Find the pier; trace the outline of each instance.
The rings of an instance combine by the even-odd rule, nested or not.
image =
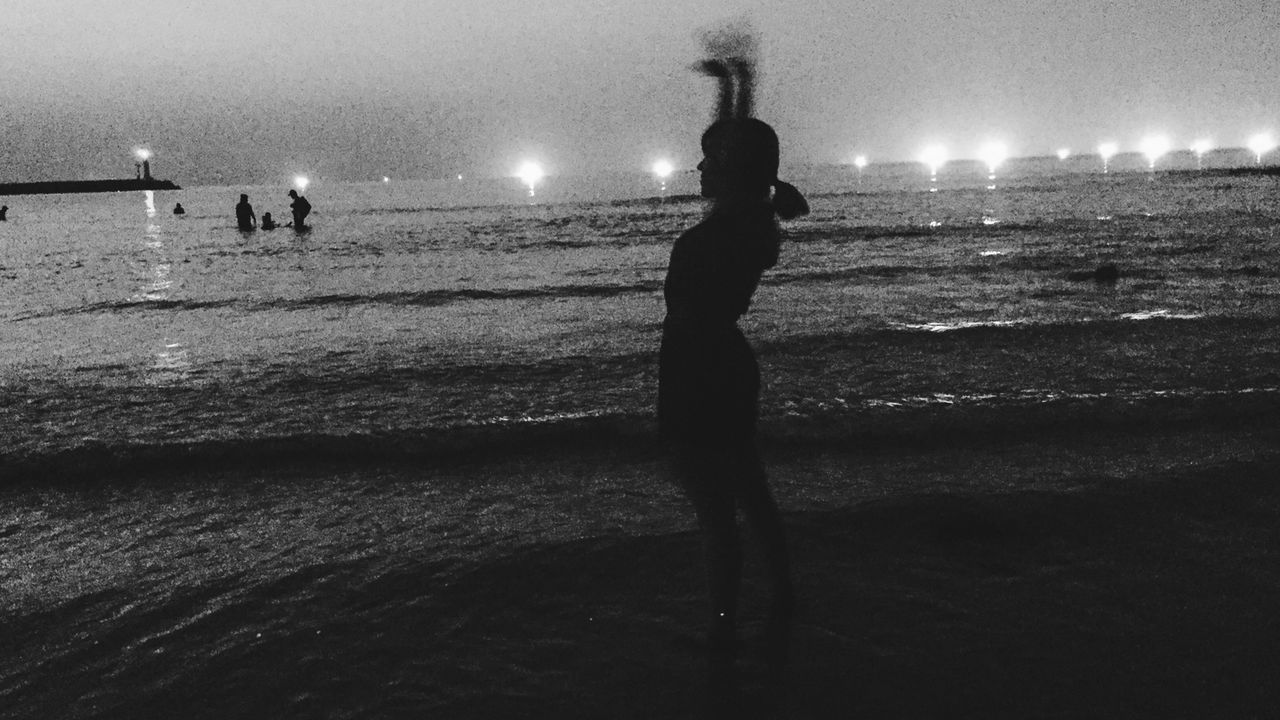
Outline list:
[[[147,177],[131,179],[120,179],[10,183],[0,183],[0,196],[14,195],[116,192],[144,190],[180,190],[180,186],[168,180],[162,180]]]

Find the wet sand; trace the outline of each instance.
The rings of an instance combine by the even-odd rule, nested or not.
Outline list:
[[[774,441],[765,449],[792,538],[801,598],[790,666],[780,679],[764,672],[757,639],[765,598],[749,553],[743,619],[745,639],[735,717],[1016,718],[1264,717],[1280,697],[1280,623],[1275,618],[1280,578],[1280,416],[1269,411],[1243,421],[1212,417],[1198,423],[1128,425],[962,442],[947,436],[879,446]],[[202,556],[156,581],[143,571],[164,566],[173,542],[126,535],[81,593],[69,577],[61,599],[34,603],[40,592],[14,583],[25,575],[57,579],[57,569],[22,567],[26,555],[7,553],[4,581],[13,594],[3,607],[6,642],[0,652],[0,703],[13,718],[218,717],[680,718],[706,716],[709,704],[697,638],[703,606],[698,540],[674,490],[654,480],[659,462],[648,449],[604,443],[590,448],[500,455],[429,470],[413,466],[277,469],[257,479],[206,473],[165,481],[219,486],[225,502],[254,495],[263,484],[306,489],[349,480],[369,496],[389,498],[429,476],[560,483],[583,494],[581,516],[549,521],[546,541],[528,545],[502,534],[502,517],[489,518],[502,551],[429,558],[397,539],[413,536],[414,519],[331,517],[347,548],[314,556],[284,546],[289,518],[231,514],[210,531],[207,515],[172,497],[152,510],[205,539]],[[111,502],[94,506],[83,498],[108,492],[102,485],[64,488],[86,521],[110,524]],[[9,542],[23,541],[27,527],[0,528]],[[6,490],[11,508],[34,490]],[[112,489],[156,480],[110,480]],[[249,545],[259,554],[226,560]],[[67,572],[91,576],[82,562]]]

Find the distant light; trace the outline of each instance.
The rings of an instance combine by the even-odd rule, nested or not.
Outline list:
[[[1097,150],[1103,161],[1103,169],[1104,173],[1108,172],[1108,168],[1109,160],[1118,153],[1118,145],[1113,142],[1103,142],[1098,146]]]
[[[388,176],[383,176],[382,181],[382,182],[386,183],[389,183],[390,179]]]
[[[147,149],[143,148],[136,148],[135,151],[135,156],[139,162],[147,161],[153,156],[152,152]]]
[[[1191,152],[1195,153],[1197,169],[1203,169],[1202,157],[1208,152],[1213,149],[1213,142],[1208,139],[1198,139],[1190,145]]]
[[[941,145],[932,145],[925,148],[920,155],[920,161],[928,167],[929,167],[931,176],[936,176],[938,169],[945,165],[947,161],[947,152],[945,147]]]
[[[990,142],[981,147],[979,152],[980,158],[987,166],[990,173],[994,173],[997,168],[1008,158],[1008,150],[1004,143],[998,142]]]
[[[516,174],[528,188],[530,198],[534,197],[536,184],[545,177],[545,172],[542,167],[538,163],[531,161],[526,161],[521,165]]]
[[[1057,156],[1060,161],[1065,161],[1071,154],[1070,148],[1061,148],[1057,150]]]
[[[661,179],[667,179],[674,171],[674,165],[669,161],[664,158],[653,163],[652,168],[651,168],[654,175]]]
[[[864,155],[859,155],[854,158],[853,164],[860,170],[866,167],[868,163],[867,157]]]
[[[463,180],[463,174],[459,174],[458,173],[457,178],[459,181]]]
[[[1140,149],[1143,155],[1147,158],[1150,170],[1153,169],[1157,161],[1170,150],[1171,144],[1168,138],[1162,135],[1150,136],[1143,139],[1140,145]]]
[[[305,191],[310,181],[305,175],[297,175],[293,178],[293,182],[298,191]]]
[[[1260,165],[1262,156],[1270,152],[1276,148],[1277,144],[1273,137],[1270,133],[1258,133],[1251,137],[1248,143],[1248,148],[1255,154],[1256,160]]]
[[[535,185],[545,177],[545,173],[542,167],[538,163],[531,161],[526,161],[521,165],[516,174],[524,183],[532,189]]]

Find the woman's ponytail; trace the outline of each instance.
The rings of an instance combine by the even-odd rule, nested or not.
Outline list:
[[[786,182],[775,179],[772,203],[775,213],[784,220],[789,220],[809,213],[810,209],[806,199],[796,187]]]

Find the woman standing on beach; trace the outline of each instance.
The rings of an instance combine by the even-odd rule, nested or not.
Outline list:
[[[752,64],[747,53],[722,53],[713,48],[713,58],[700,67],[720,80],[719,118],[702,135],[701,191],[713,204],[704,220],[681,235],[674,244],[664,286],[666,308],[660,357],[658,411],[661,433],[672,449],[674,472],[696,512],[703,538],[711,609],[708,640],[713,670],[731,667],[738,643],[735,627],[742,561],[736,514],[739,506],[763,545],[773,593],[767,636],[771,658],[779,662],[784,658],[794,597],[782,521],[754,443],[760,373],[752,351],[736,322],[747,310],[762,273],[778,260],[780,235],[777,217],[788,219],[809,212],[804,199],[795,188],[778,180],[779,149],[777,136],[769,125],[750,116]]]

